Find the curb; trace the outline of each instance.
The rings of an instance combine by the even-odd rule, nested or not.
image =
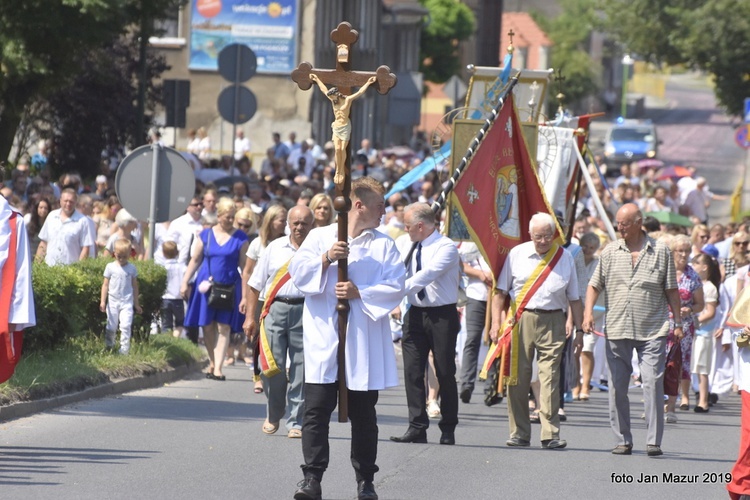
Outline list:
[[[183,378],[202,369],[207,364],[203,362],[194,362],[189,364],[176,367],[143,376],[123,379],[88,388],[82,391],[46,399],[17,403],[12,405],[0,407],[0,422],[5,422],[60,407],[92,399],[98,399],[113,395],[117,395],[133,391],[157,387]]]

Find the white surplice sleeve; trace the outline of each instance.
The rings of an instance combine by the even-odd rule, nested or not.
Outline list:
[[[296,287],[305,295],[313,295],[322,293],[326,289],[328,272],[324,273],[322,261],[323,255],[336,240],[335,235],[335,225],[311,230],[302,244],[296,252],[289,265],[288,269],[292,280]]]
[[[382,270],[376,282],[359,285],[355,282],[360,292],[363,312],[371,319],[375,321],[387,316],[401,301],[405,292],[405,267],[400,258],[400,254],[396,248],[395,243],[391,241],[383,241],[383,253],[381,262]]]

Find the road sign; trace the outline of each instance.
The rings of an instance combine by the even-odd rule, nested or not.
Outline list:
[[[257,60],[254,51],[245,45],[234,43],[223,48],[219,54],[218,59],[218,71],[225,79],[233,83],[240,83],[248,80],[256,73],[257,65]]]
[[[740,127],[736,130],[735,137],[735,141],[741,148],[746,149],[750,149],[750,125],[745,125]]]
[[[257,110],[257,100],[254,94],[248,88],[238,85],[233,85],[223,89],[218,98],[218,109],[221,116],[227,121],[234,124],[241,124],[246,122],[252,118]]]
[[[749,124],[750,124],[750,98],[745,98],[744,101],[744,123]]]
[[[156,200],[155,222],[162,222],[175,219],[184,213],[191,200],[195,190],[195,179],[193,171],[186,159],[177,151],[168,147],[161,147],[158,158],[155,196]],[[116,193],[123,207],[140,220],[151,220],[151,207],[154,160],[154,153],[151,145],[145,145],[136,149],[124,159],[117,170],[115,181]]]

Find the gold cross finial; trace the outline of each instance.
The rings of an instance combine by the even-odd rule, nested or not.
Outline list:
[[[509,36],[510,40],[509,46],[507,48],[507,53],[512,54],[514,50],[513,39],[515,33],[512,28],[508,31],[507,35]]]
[[[562,73],[562,69],[558,69],[555,75],[554,80],[557,84],[558,90],[557,98],[561,106],[562,105],[562,101],[565,97],[563,93],[563,84],[566,78]]]

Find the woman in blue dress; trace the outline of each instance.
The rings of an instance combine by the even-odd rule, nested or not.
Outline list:
[[[241,331],[245,316],[239,312],[239,303],[244,300],[244,287],[238,270],[244,267],[248,241],[247,234],[233,227],[235,205],[232,199],[226,197],[219,200],[217,207],[217,224],[201,232],[192,249],[193,254],[184,276],[181,288],[181,295],[189,302],[185,319],[185,326],[203,326],[204,340],[210,361],[207,377],[216,380],[225,380],[222,369],[231,331]],[[208,306],[209,293],[204,286],[210,281],[223,284],[234,283],[234,299],[235,307],[231,310],[221,310]],[[197,269],[196,284],[190,293],[188,283]]]

